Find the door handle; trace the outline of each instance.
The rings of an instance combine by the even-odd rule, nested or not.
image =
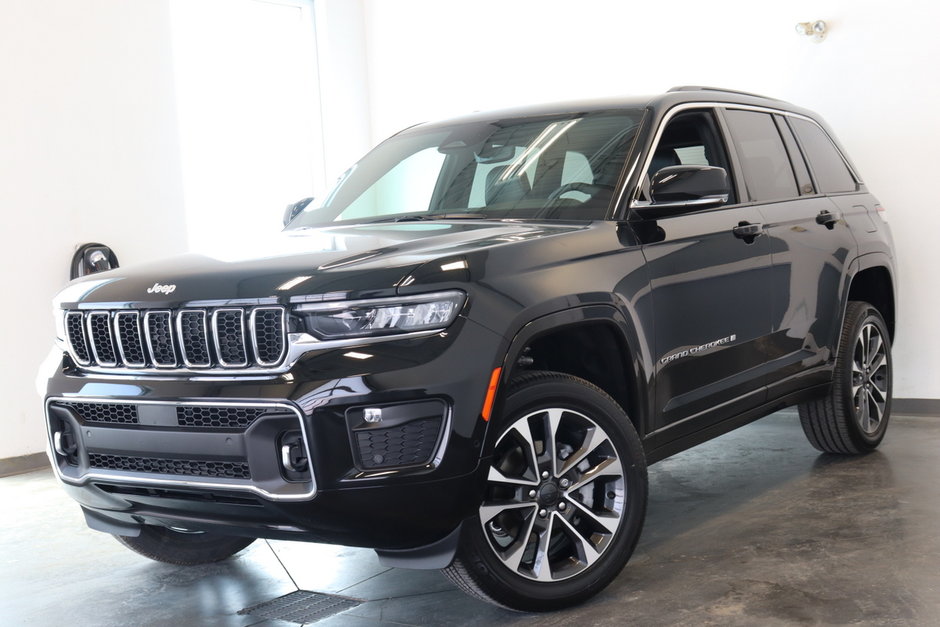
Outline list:
[[[742,239],[748,244],[752,243],[756,238],[764,233],[763,226],[761,223],[750,223],[746,221],[742,221],[737,226],[733,227],[732,231],[735,237]]]
[[[823,210],[816,216],[815,220],[817,224],[824,225],[827,229],[832,230],[840,217],[827,210]]]

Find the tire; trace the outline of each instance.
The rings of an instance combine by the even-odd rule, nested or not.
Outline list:
[[[881,314],[870,304],[860,301],[850,301],[846,310],[831,390],[826,397],[801,404],[798,409],[805,436],[815,448],[826,453],[852,455],[863,454],[876,449],[885,435],[890,415],[892,395],[892,367],[890,337]]]
[[[197,565],[218,562],[234,555],[252,543],[255,539],[228,536],[207,532],[178,531],[169,528],[147,525],[142,527],[140,536],[135,537],[114,535],[116,539],[126,547],[147,558],[164,563],[179,565]]]
[[[484,499],[477,516],[465,522],[455,560],[443,573],[469,595],[510,609],[535,612],[555,610],[580,603],[606,587],[625,566],[639,539],[646,511],[647,479],[645,458],[639,438],[623,409],[599,388],[581,379],[561,373],[533,372],[518,379],[510,385],[489,471]],[[544,437],[554,429],[554,438]]]

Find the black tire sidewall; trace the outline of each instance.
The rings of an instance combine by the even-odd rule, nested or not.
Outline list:
[[[617,451],[624,470],[625,491],[628,495],[620,526],[612,542],[597,561],[586,570],[568,579],[550,583],[533,581],[509,571],[492,551],[478,517],[471,518],[465,524],[458,554],[482,589],[496,601],[514,609],[530,611],[546,611],[568,606],[588,598],[607,585],[622,569],[632,553],[639,538],[645,515],[647,495],[647,480],[645,458],[638,436],[621,408],[605,394],[588,383],[566,375],[546,374],[517,384],[507,398],[494,442],[520,417],[539,410],[554,407],[566,408],[584,414],[596,422],[609,436]]]
[[[255,539],[222,535],[210,532],[200,533],[188,533],[176,531],[168,528],[149,525],[144,525],[139,536],[115,536],[122,544],[139,554],[155,561],[178,565],[196,565],[212,563],[223,560],[246,548]]]

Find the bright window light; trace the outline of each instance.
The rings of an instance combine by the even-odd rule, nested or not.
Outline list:
[[[280,230],[284,206],[324,188],[315,37],[312,1],[298,0],[170,0],[175,85],[179,123],[184,196],[190,249],[211,253],[223,252],[235,241]]]

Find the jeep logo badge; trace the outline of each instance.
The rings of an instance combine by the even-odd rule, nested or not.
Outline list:
[[[156,282],[154,285],[146,290],[148,294],[163,294],[168,295],[175,291],[176,285],[172,284],[162,285]]]

